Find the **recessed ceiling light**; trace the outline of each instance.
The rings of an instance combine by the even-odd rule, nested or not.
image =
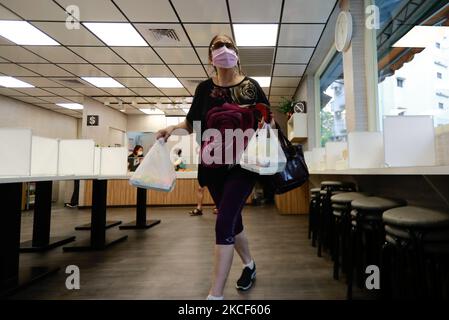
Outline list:
[[[169,77],[149,77],[151,78],[147,78],[153,85],[159,88],[183,88],[183,86],[177,78]]]
[[[418,48],[425,48],[432,44],[436,41],[441,40],[449,33],[449,27],[443,26],[415,26],[406,34],[392,46],[395,47]]]
[[[0,86],[6,87],[9,88],[34,88],[34,86],[25,82],[9,76],[0,76]]]
[[[25,21],[0,21],[0,35],[5,38],[19,45],[60,45],[60,44],[35,27],[29,23]]]
[[[125,87],[114,79],[109,77],[82,77],[82,79],[99,88],[122,88]]]
[[[139,110],[144,113],[148,115],[164,115],[164,114],[161,110],[154,108],[140,108]]]
[[[81,110],[83,109],[83,105],[76,103],[58,103],[55,105],[61,106],[61,107],[73,110]]]
[[[270,87],[271,81],[271,77],[250,77],[253,79],[257,81],[262,88],[266,88]]]
[[[276,46],[276,43],[278,31],[278,24],[234,24],[233,27],[237,46]]]
[[[85,26],[105,43],[110,46],[149,46],[142,37],[130,23],[83,23],[84,27]]]

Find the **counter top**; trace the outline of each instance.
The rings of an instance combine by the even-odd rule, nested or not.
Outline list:
[[[325,170],[321,171],[317,170],[311,170],[310,173],[312,175],[449,175],[449,166],[431,166],[429,167],[396,167],[380,168],[358,169],[331,170]]]

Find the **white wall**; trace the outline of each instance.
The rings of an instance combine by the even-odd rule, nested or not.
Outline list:
[[[165,115],[128,115],[127,127],[127,131],[136,132],[155,132],[166,127],[166,119]]]
[[[82,124],[82,138],[94,140],[96,144],[103,146],[114,146],[118,141],[122,146],[124,142],[124,135],[127,130],[127,116],[119,111],[115,110],[110,107],[105,106],[101,103],[87,97],[84,101],[84,106]],[[87,126],[87,115],[99,115],[99,126]],[[119,137],[121,131],[123,138],[121,142]]]
[[[76,118],[32,105],[24,102],[0,95],[0,127],[11,127],[28,128],[32,129],[34,135],[52,138],[71,139],[77,138],[78,132],[78,122]]]

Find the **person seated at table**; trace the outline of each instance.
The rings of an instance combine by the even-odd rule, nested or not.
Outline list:
[[[136,145],[133,150],[133,151],[128,157],[128,169],[130,172],[134,172],[140,164],[143,159],[143,147],[140,145]]]
[[[174,150],[175,156],[174,167],[175,165],[175,170],[178,171],[181,169],[186,169],[186,164],[184,159],[182,156],[182,149],[178,148]]]

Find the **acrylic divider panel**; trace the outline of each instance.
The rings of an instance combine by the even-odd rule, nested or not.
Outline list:
[[[31,166],[31,176],[56,176],[58,171],[58,164],[59,142],[57,139],[45,138],[46,137],[33,136],[32,139]]]
[[[348,153],[348,146],[346,142],[327,142],[325,146],[326,154],[326,169],[330,170],[334,170],[337,169],[337,163],[341,164],[342,161],[347,161],[348,157],[347,155]]]
[[[65,175],[75,175],[77,176],[94,175],[94,159],[95,145],[93,140],[85,140],[80,139],[76,140],[60,140],[58,168],[58,175],[64,176]]]
[[[127,171],[128,161],[127,163],[128,152],[126,148],[122,147],[102,147],[101,150],[101,155],[100,176],[112,176],[110,175],[118,176],[123,176],[127,175]]]
[[[351,168],[363,169],[368,168],[381,168],[385,166],[384,160],[383,137],[381,132],[350,132],[348,135],[349,166]]]
[[[313,148],[312,152],[313,154],[313,161],[315,169],[319,171],[326,170],[326,152],[325,148]]]
[[[0,176],[29,176],[31,173],[31,156],[32,132],[30,129],[0,128]]]
[[[94,175],[100,175],[101,157],[101,148],[99,147],[95,147],[94,154]]]

